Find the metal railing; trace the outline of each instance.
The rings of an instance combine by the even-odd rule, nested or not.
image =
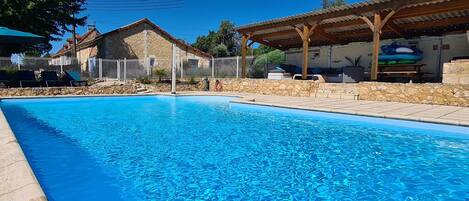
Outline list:
[[[75,58],[65,57],[58,58],[38,57],[0,57],[0,69],[21,70],[48,71],[54,71],[62,73],[66,71],[79,71],[86,78],[90,78],[100,80],[132,80],[142,78],[155,78],[161,75],[155,73],[163,71],[163,79],[170,79],[172,60],[167,58],[126,59],[128,58],[118,59],[88,58],[90,59],[82,61]],[[178,60],[174,64],[176,68],[176,75],[178,79],[202,78],[206,77],[219,78],[242,78],[242,60],[240,56],[235,57],[215,58],[207,59],[175,58]],[[267,78],[268,72],[277,66],[279,62],[275,63],[269,62],[266,58],[250,56],[247,59],[248,78]]]
[[[73,70],[74,71],[81,71],[79,62],[75,59],[70,58],[70,59],[57,62],[57,59],[44,57],[0,57],[0,69],[5,70],[22,70],[45,71],[52,71],[61,72]]]

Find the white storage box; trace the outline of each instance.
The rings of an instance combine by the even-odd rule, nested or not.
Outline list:
[[[288,73],[268,73],[268,79],[275,80],[291,80],[292,78],[292,76]]]

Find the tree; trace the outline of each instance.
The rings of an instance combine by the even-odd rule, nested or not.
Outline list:
[[[330,3],[329,0],[323,0],[322,3],[323,10],[324,9],[326,9],[330,7]]]
[[[271,64],[281,64],[285,62],[286,57],[284,52],[280,50],[274,50],[269,52],[258,56],[257,57],[254,63],[255,66],[261,66]]]
[[[218,40],[217,42],[226,46],[229,53],[228,57],[229,56],[233,56],[237,55],[240,49],[240,35],[236,32],[234,24],[228,21],[222,21],[218,32]]]
[[[191,45],[205,52],[211,52],[212,50],[217,44],[218,33],[210,30],[207,36],[198,36],[195,43],[193,44]]]
[[[215,57],[226,57],[230,56],[230,53],[226,45],[222,44],[220,44],[216,46],[208,52]]]
[[[346,5],[346,4],[345,0],[334,0],[336,1],[332,1],[330,7],[336,7]]]
[[[209,31],[208,35],[202,36],[197,37],[196,42],[191,45],[201,50],[209,53],[216,57],[221,56],[234,56],[239,55],[240,51],[240,42],[241,38],[239,34],[236,32],[234,24],[228,21],[222,21],[217,31]]]
[[[346,1],[344,0],[323,0],[322,3],[323,9],[332,8],[330,7],[335,7],[339,6],[346,5]]]
[[[257,56],[271,52],[277,49],[264,45],[262,44],[260,45],[259,46],[259,47],[254,49],[253,52],[254,50],[254,55]]]
[[[30,51],[34,52],[38,52],[42,54],[49,51],[52,47],[49,41],[58,41],[66,32],[70,32],[73,28],[73,23],[77,26],[81,26],[85,24],[87,17],[77,17],[81,11],[83,11],[86,0],[30,0],[26,1],[18,0],[3,0],[0,6],[0,26],[4,26],[10,28],[33,33],[45,37],[45,41],[42,43],[34,45],[27,44],[23,45],[19,45],[3,46],[2,52],[0,52],[0,56],[4,56],[8,57],[14,53],[21,53]]]

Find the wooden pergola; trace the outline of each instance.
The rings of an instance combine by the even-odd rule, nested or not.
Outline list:
[[[309,46],[333,45],[364,41],[373,41],[371,79],[377,81],[378,69],[378,58],[381,39],[404,38],[411,38],[421,36],[440,36],[444,34],[463,32],[469,29],[469,0],[373,0],[354,4],[321,10],[298,15],[237,27],[237,31],[242,35],[242,78],[247,77],[247,49],[255,42],[279,49],[286,50],[293,48],[303,48],[303,65],[302,78],[307,79],[308,57]]]

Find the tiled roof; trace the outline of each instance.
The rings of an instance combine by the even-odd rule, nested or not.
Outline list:
[[[176,38],[146,18],[145,18],[130,24],[122,27],[106,33],[101,35],[101,37],[104,37],[111,34],[116,33],[134,28],[140,25],[145,23],[149,25],[163,36],[168,40],[175,44],[179,46],[183,49],[187,49],[191,50],[200,56],[209,58],[213,57],[211,55],[188,44]]]
[[[120,32],[129,30],[138,26],[145,23],[151,26],[155,30],[168,40],[177,45],[182,49],[185,49],[193,51],[196,54],[203,57],[209,58],[213,57],[211,55],[196,48],[195,48],[188,44],[174,37],[164,30],[146,18],[144,18],[128,25],[124,26],[103,34],[99,34],[99,32],[95,29],[93,29],[84,34],[78,42],[77,45],[77,49],[84,48],[94,45],[101,39],[109,35]],[[70,47],[69,49],[64,47],[55,54],[53,56],[57,57],[62,55],[70,51]]]

